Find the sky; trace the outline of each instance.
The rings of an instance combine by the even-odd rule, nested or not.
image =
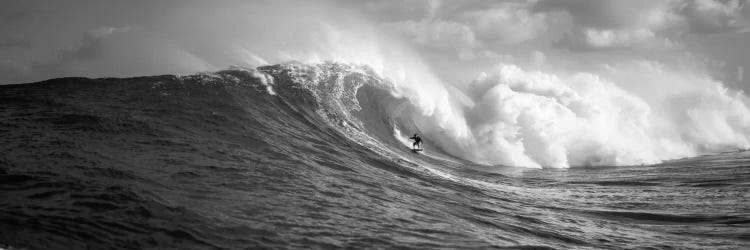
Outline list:
[[[421,112],[415,119],[423,133],[451,154],[482,163],[540,167],[566,167],[574,165],[655,163],[665,159],[750,148],[750,72],[750,3],[746,0],[507,0],[503,1],[379,0],[239,1],[145,0],[119,1],[112,0],[24,1],[0,0],[0,84],[26,83],[67,76],[112,77],[194,73],[222,70],[232,66],[249,67],[278,63],[334,61],[367,65],[394,84],[399,95],[410,99]]]
[[[37,81],[62,76],[128,76],[149,74],[182,73],[220,69],[235,65],[241,66],[297,60],[288,54],[282,57],[277,54],[314,50],[303,44],[316,37],[295,34],[331,25],[343,35],[389,37],[403,41],[448,82],[468,82],[478,73],[501,61],[539,67],[544,64],[554,64],[584,70],[592,65],[612,64],[626,60],[647,60],[685,68],[699,68],[732,88],[750,90],[748,79],[738,79],[739,68],[750,68],[750,36],[748,22],[750,7],[746,0],[571,0],[445,1],[434,0],[356,1],[97,1],[24,1],[2,0],[0,4],[0,83],[6,84]],[[240,58],[238,48],[254,59]]]

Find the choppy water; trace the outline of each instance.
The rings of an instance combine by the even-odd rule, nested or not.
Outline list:
[[[279,65],[250,70],[234,70],[183,77],[163,76],[117,79],[62,78],[34,84],[0,86],[0,246],[35,249],[130,249],[153,248],[192,249],[303,248],[434,248],[665,249],[741,249],[750,247],[750,151],[673,161],[653,166],[570,168],[566,170],[539,170],[474,164],[446,155],[426,141],[426,154],[412,154],[397,132],[417,130],[408,120],[411,109],[406,101],[388,94],[387,87],[365,68],[335,64],[312,65]]]

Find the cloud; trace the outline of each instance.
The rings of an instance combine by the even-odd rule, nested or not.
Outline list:
[[[532,64],[538,66],[542,65],[546,63],[546,56],[543,52],[536,50],[532,52],[530,56]]]
[[[3,84],[12,83],[16,83],[20,81],[28,81],[27,77],[31,76],[38,77],[56,77],[72,75],[87,75],[81,73],[81,66],[101,58],[106,54],[112,53],[110,44],[119,38],[111,39],[110,37],[118,33],[129,31],[129,28],[122,28],[104,27],[86,32],[80,40],[79,44],[69,47],[60,51],[46,59],[24,60],[7,60],[0,61],[0,75],[2,75]],[[32,46],[27,40],[12,39],[0,40],[0,50],[23,49],[28,49]],[[95,66],[91,65],[84,68],[100,68]],[[118,70],[123,67],[119,67],[108,71]]]
[[[173,73],[185,73],[194,72],[198,69],[218,69],[207,64],[201,59],[192,54],[161,39],[147,32],[129,27],[101,27],[87,31],[83,36],[79,44],[60,51],[58,55],[49,60],[32,62],[29,70],[45,77],[73,76],[113,76],[117,77],[128,76]]]
[[[441,3],[439,0],[392,0],[386,1],[373,0],[369,1],[365,1],[363,4],[365,12],[371,14],[374,18],[388,22],[410,20],[416,18],[432,18],[435,14],[435,12]],[[347,0],[341,2],[341,4],[358,4]]]
[[[459,60],[464,61],[484,61],[496,63],[499,62],[510,62],[514,60],[514,58],[512,55],[504,54],[500,54],[496,52],[488,50],[464,50],[459,52],[458,56]]]
[[[238,2],[193,2],[159,12],[147,13],[137,21],[128,15],[124,18],[114,18],[122,22],[96,21],[94,17],[83,15],[79,23],[63,25],[57,30],[53,30],[56,22],[45,19],[41,25],[49,28],[38,36],[32,35],[33,42],[41,47],[34,56],[19,56],[13,60],[27,65],[31,72],[21,79],[4,74],[0,75],[0,81],[7,83],[22,81],[36,81],[54,77],[75,76],[98,77],[122,77],[158,74],[184,74],[222,69],[233,65],[248,66],[296,60],[306,62],[324,60],[370,63],[376,70],[398,65],[389,59],[387,66],[383,56],[407,57],[408,53],[399,50],[400,46],[387,46],[388,51],[383,51],[380,46],[381,38],[370,23],[362,21],[360,15],[320,3],[306,1],[291,5],[285,2]],[[109,12],[99,13],[100,16],[118,16],[107,6]],[[123,26],[112,25],[92,26],[106,23],[125,23]],[[4,67],[11,71],[19,67]],[[143,7],[153,7],[149,4]]]
[[[14,12],[0,13],[0,21],[7,23],[21,21],[25,19],[28,19],[32,16],[28,14],[28,13],[15,11],[17,12]],[[3,6],[6,7],[8,6]]]
[[[536,1],[506,2],[494,3],[470,1],[466,2],[426,2],[412,3],[410,9],[417,9],[423,12],[421,19],[385,23],[384,26],[398,31],[417,45],[429,48],[445,50],[452,49],[464,54],[477,53],[473,50],[492,50],[499,47],[514,45],[544,37],[553,26],[563,30],[553,30],[559,34],[554,44],[562,48],[577,50],[671,49],[679,46],[684,33],[711,33],[748,31],[750,8],[746,0],[632,0],[628,1],[612,0],[540,0]],[[390,6],[394,6],[383,2],[378,2],[378,6]],[[563,27],[556,23],[567,23],[571,24]]]
[[[615,0],[541,0],[533,6],[533,11],[539,13],[544,13],[558,11],[562,11],[568,13],[577,26],[596,28],[599,29],[620,29],[634,27],[654,26],[659,24],[662,20],[656,18],[668,8],[670,0],[631,0],[627,1]]]
[[[20,63],[15,61],[7,60],[0,60],[0,74],[2,77],[0,85],[5,84],[17,83],[21,81],[24,81],[27,76],[31,73],[30,67],[26,64]]]
[[[691,31],[697,33],[711,33],[734,32],[747,32],[750,24],[747,19],[750,18],[750,4],[746,1],[731,0],[727,1],[703,0],[693,0],[682,3],[679,13],[683,15]]]
[[[88,31],[84,36],[81,43],[78,47],[72,48],[64,51],[61,56],[62,61],[71,59],[76,60],[83,60],[97,57],[108,51],[105,48],[110,37],[116,34],[130,31],[132,29],[128,27],[102,27]]]
[[[11,38],[6,38],[8,39],[0,40],[0,50],[7,49],[27,49],[31,48],[31,45],[29,41],[19,39]]]
[[[540,0],[491,3],[483,1],[449,2],[422,1],[409,3],[405,8],[421,13],[411,18],[402,15],[402,20],[395,22],[388,22],[383,25],[397,30],[417,45],[429,48],[447,50],[451,47],[464,54],[477,52],[465,50],[492,50],[499,47],[514,45],[544,37],[551,31],[558,33],[556,45],[562,48],[582,50],[669,49],[678,47],[684,33],[698,33],[744,32],[749,30],[750,4],[745,0]],[[369,3],[368,7],[377,9],[382,15],[391,15],[383,10],[399,5],[387,2]],[[553,25],[561,30],[551,30]],[[570,23],[566,27],[559,23]]]
[[[421,21],[407,21],[383,24],[382,27],[395,31],[407,37],[414,43],[425,47],[442,50],[456,50],[458,51],[475,47],[480,45],[472,29],[466,25],[458,22],[443,20],[423,20]]]
[[[563,35],[557,44],[561,47],[580,50],[624,49],[665,49],[674,47],[678,38],[682,35],[688,33],[709,33],[740,32],[747,31],[749,26],[747,19],[749,13],[746,0],[730,0],[726,1],[712,0],[637,0],[629,1],[607,0],[541,0],[532,8],[535,13],[544,13],[559,12],[566,13],[572,24],[570,30]]]
[[[468,23],[481,40],[485,42],[498,42],[504,44],[515,44],[536,38],[542,33],[546,31],[547,27],[545,20],[544,15],[535,15],[529,12],[525,5],[517,4],[507,4],[500,6],[487,9],[471,11],[460,14],[458,19]]]
[[[593,28],[581,28],[566,34],[555,44],[560,47],[576,50],[604,50],[627,49],[637,48],[644,49],[660,49],[677,47],[677,45],[669,39],[659,37],[651,29],[636,29],[614,30],[605,29],[601,30]]]
[[[669,48],[675,45],[669,39],[662,37],[676,22],[677,18],[670,9],[671,5],[670,0],[639,0],[627,1],[605,0],[596,1],[580,0],[543,0],[534,5],[534,11],[542,13],[557,12],[565,12],[572,23],[571,29],[563,35],[556,44],[560,47],[577,50],[644,49],[658,49]]]
[[[420,47],[444,51],[455,52],[460,60],[465,60],[485,59],[497,57],[487,52],[493,51],[499,46],[507,46],[514,45],[537,38],[548,30],[545,15],[530,13],[529,4],[521,2],[511,2],[491,3],[479,1],[462,1],[460,2],[447,2],[439,4],[423,5],[421,9],[431,9],[430,14],[418,20],[410,20],[380,23],[382,28],[393,31]]]

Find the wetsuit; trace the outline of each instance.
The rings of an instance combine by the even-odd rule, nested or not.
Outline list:
[[[419,136],[415,136],[408,139],[412,139],[416,141],[413,144],[413,148],[416,147],[420,147],[422,142],[421,138]]]

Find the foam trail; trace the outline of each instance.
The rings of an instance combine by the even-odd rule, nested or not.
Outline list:
[[[428,138],[436,138],[447,152],[482,163],[535,167],[560,167],[596,165],[654,164],[662,160],[737,149],[747,149],[750,145],[750,111],[744,94],[731,92],[719,83],[703,77],[684,72],[661,71],[661,77],[679,78],[686,87],[650,89],[652,96],[640,96],[619,86],[627,85],[592,73],[555,74],[538,71],[527,71],[516,65],[504,64],[498,66],[495,72],[482,75],[471,84],[467,92],[473,104],[463,106],[461,111],[439,112],[416,118],[424,121],[418,123]],[[634,67],[645,78],[653,77],[655,73],[644,74],[643,68]],[[465,124],[440,123],[445,120],[466,121]],[[460,117],[450,115],[465,115]]]

